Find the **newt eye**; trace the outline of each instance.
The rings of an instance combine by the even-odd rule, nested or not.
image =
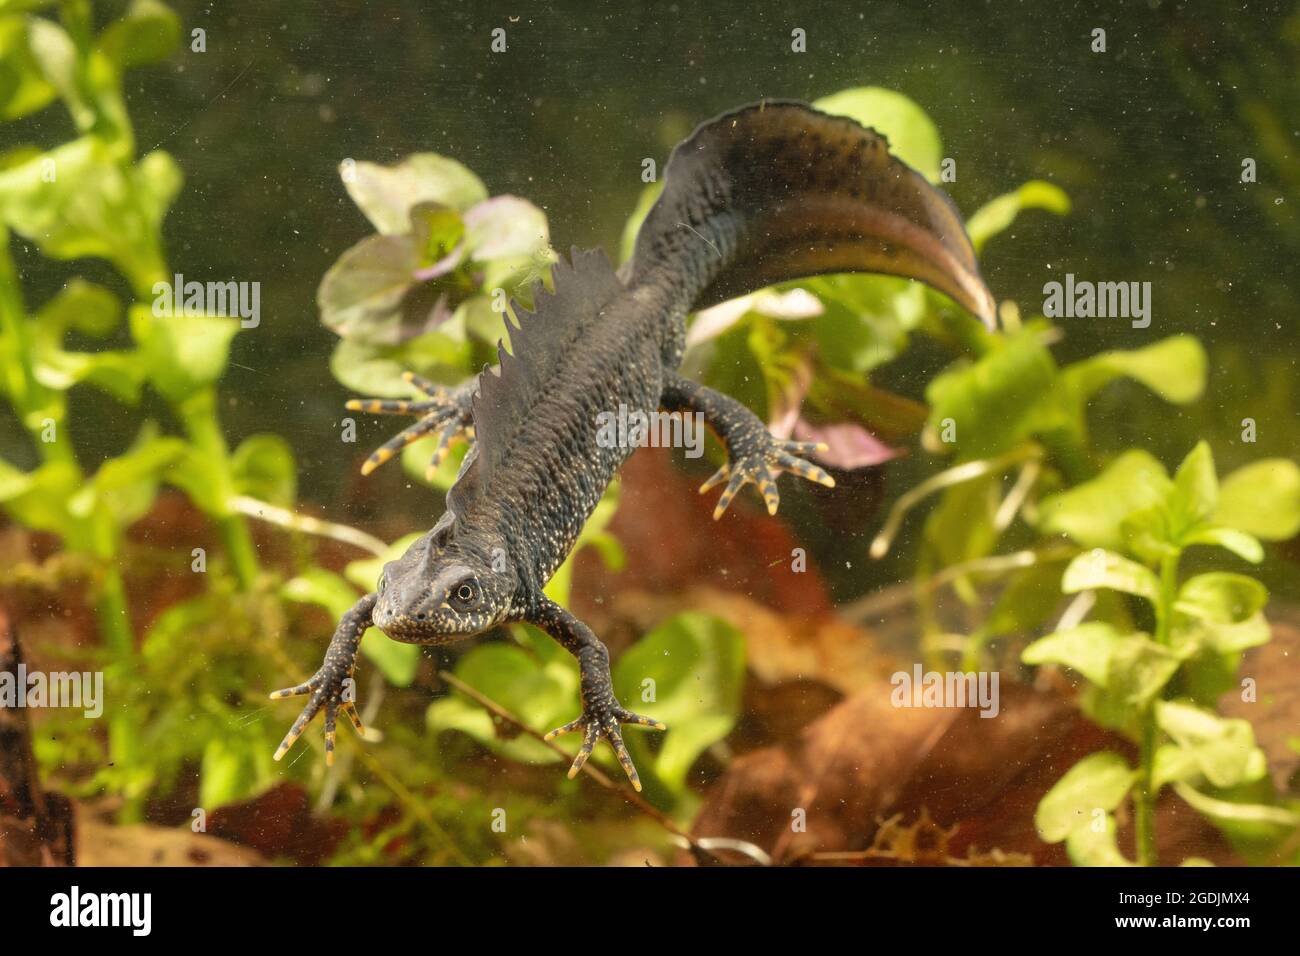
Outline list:
[[[469,610],[477,603],[478,595],[478,587],[471,578],[460,583],[451,594],[453,606],[460,610]]]
[[[382,572],[377,583],[377,594],[382,595],[386,589],[387,583],[387,574]]]

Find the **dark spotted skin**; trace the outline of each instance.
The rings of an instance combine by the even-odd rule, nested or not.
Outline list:
[[[677,375],[685,337],[686,307],[673,304],[673,285],[627,288],[601,312],[600,319],[575,335],[580,341],[552,371],[512,438],[507,467],[496,470],[490,487],[457,516],[447,515],[382,572],[376,594],[366,597],[349,615],[402,642],[440,644],[476,635],[504,623],[524,621],[543,629],[574,655],[581,668],[582,717],[552,733],[582,732],[583,742],[569,776],[581,770],[600,736],[609,740],[635,789],[641,785],[619,731],[622,722],[663,730],[660,722],[628,711],[614,697],[607,650],[586,625],[544,596],[543,587],[566,557],[605,490],[634,448],[601,444],[595,424],[600,413],[619,408],[700,412],[728,449],[730,462],[701,489],[727,481],[715,514],[719,518],[743,483],[754,481],[773,514],[778,504],[775,480],[782,469],[830,485],[834,482],[820,469],[793,456],[816,446],[777,440],[754,414],[735,400]],[[357,641],[336,638],[319,673],[292,692],[313,695],[276,754],[283,755],[317,711],[325,709],[328,728],[327,760],[333,749],[331,701],[354,665]],[[437,418],[439,428],[458,421],[454,393],[447,393],[434,410],[425,403],[411,403],[412,410]],[[358,410],[401,411],[400,406],[357,401]]]
[[[579,772],[600,737],[608,739],[636,790],[641,786],[620,734],[624,722],[663,730],[663,724],[625,710],[613,693],[607,650],[586,625],[546,597],[542,589],[570,552],[588,518],[633,448],[600,441],[599,417],[619,410],[698,412],[725,444],[729,460],[700,491],[726,484],[713,516],[720,517],[743,485],[753,482],[772,514],[778,508],[777,476],[784,471],[833,487],[828,474],[798,457],[819,449],[815,444],[777,440],[757,417],[737,401],[678,375],[689,311],[737,293],[798,276],[858,267],[921,278],[976,309],[984,309],[983,286],[954,208],[912,171],[889,156],[881,138],[852,122],[791,103],[763,103],[717,118],[676,148],[665,173],[665,191],[645,221],[632,260],[616,274],[603,256],[577,252],[554,268],[554,293],[539,294],[537,314],[521,313],[499,365],[454,391],[408,375],[422,401],[357,400],[352,410],[420,415],[418,422],[370,456],[367,472],[423,435],[440,435],[435,467],[452,441],[463,436],[472,443],[441,520],[382,572],[377,588],[346,615],[319,672],[306,683],[272,696],[312,695],[275,756],[279,759],[319,710],[326,713],[327,759],[332,756],[334,717],[340,708],[358,723],[342,689],[354,669],[359,636],[371,622],[396,641],[431,644],[460,640],[508,622],[529,622],[545,631],[577,658],[581,672],[581,717],[547,736],[580,731],[584,740],[569,775]]]

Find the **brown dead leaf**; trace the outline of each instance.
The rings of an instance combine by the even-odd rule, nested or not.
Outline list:
[[[798,574],[792,571],[793,550],[800,545],[781,521],[770,518],[751,489],[739,497],[717,523],[711,517],[717,494],[700,495],[697,488],[709,472],[691,476],[673,463],[674,449],[645,449],[633,454],[621,472],[623,502],[611,521],[610,530],[622,544],[628,563],[620,573],[609,572],[591,549],[579,556],[576,577],[583,585],[574,591],[584,614],[602,599],[630,585],[657,594],[684,592],[704,579],[745,595],[779,612],[815,617],[831,613],[832,607],[823,579],[812,564]]]
[[[746,595],[707,586],[696,586],[678,594],[660,595],[639,590],[623,592],[614,600],[613,613],[627,621],[641,634],[680,611],[693,610],[717,616],[734,626],[746,639],[746,663],[751,673],[765,686],[787,681],[816,680],[847,694],[885,678],[897,668],[894,658],[881,653],[871,631],[845,622],[832,614],[782,614]]]
[[[1275,786],[1285,792],[1300,770],[1300,755],[1293,743],[1300,735],[1300,627],[1291,619],[1297,617],[1296,610],[1288,608],[1269,612],[1285,619],[1272,622],[1272,642],[1249,650],[1244,656],[1238,678],[1252,677],[1256,682],[1254,701],[1243,700],[1240,687],[1225,693],[1219,700],[1220,712],[1226,716],[1247,719],[1255,731],[1257,742],[1266,755]]]
[[[894,826],[920,820],[924,812],[945,834],[945,859],[1015,861],[1017,853],[1039,865],[1067,863],[1062,845],[1043,845],[1034,829],[1033,816],[1039,800],[1071,765],[1094,751],[1107,748],[1131,754],[1131,746],[1087,721],[1065,697],[1013,684],[1002,685],[999,716],[987,720],[970,708],[902,708],[891,705],[892,685],[884,680],[845,700],[812,724],[794,742],[755,751],[736,760],[709,794],[692,828],[694,836],[744,839],[766,850],[777,863],[787,863],[816,854],[858,852],[861,862],[882,862],[860,854],[872,846],[882,824],[895,816]],[[1194,854],[1218,863],[1239,863],[1216,831],[1168,793],[1157,808],[1162,859],[1178,860]],[[1121,847],[1132,843],[1129,828],[1121,821]]]
[[[225,805],[214,810],[208,817],[208,829],[213,835],[254,849],[268,857],[288,856],[301,865],[317,865],[328,857],[346,833],[347,826],[344,821],[315,815],[311,811],[306,790],[295,784],[283,783],[245,802]]]
[[[90,867],[195,866],[229,867],[266,865],[267,860],[256,851],[235,845],[210,834],[194,833],[187,827],[162,827],[149,824],[115,825],[103,821],[83,806],[77,806],[77,864]]]

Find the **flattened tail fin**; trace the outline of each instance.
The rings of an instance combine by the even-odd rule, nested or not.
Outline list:
[[[641,227],[626,275],[634,283],[653,277],[684,277],[684,293],[691,309],[703,308],[777,282],[833,272],[875,272],[920,280],[950,297],[992,329],[995,325],[995,301],[984,282],[962,218],[950,199],[890,152],[886,138],[848,118],[829,115],[796,101],[765,101],[726,113],[704,124],[675,149],[664,172],[665,188]]]

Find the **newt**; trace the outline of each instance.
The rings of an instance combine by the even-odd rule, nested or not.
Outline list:
[[[769,100],[737,108],[703,124],[673,150],[664,172],[664,188],[641,226],[630,261],[617,270],[603,252],[574,250],[552,268],[553,291],[536,288],[535,311],[516,308],[517,325],[504,318],[511,348],[498,342],[498,365],[451,389],[408,374],[406,378],[424,397],[415,401],[353,400],[349,409],[418,416],[418,421],[377,450],[362,467],[366,474],[421,436],[439,434],[437,461],[455,439],[471,443],[437,524],[382,570],[376,587],[341,618],[318,672],[298,686],[275,691],[271,698],[310,695],[274,756],[279,760],[323,710],[326,760],[332,762],[340,712],[361,732],[352,681],[361,636],[371,624],[396,641],[435,645],[465,639],[513,621],[535,624],[576,657],[580,667],[581,715],[546,736],[580,732],[583,741],[568,773],[575,777],[602,736],[609,742],[634,788],[642,787],[621,735],[623,724],[665,730],[663,723],[625,709],[613,693],[607,648],[584,622],[544,595],[543,588],[570,552],[584,524],[633,448],[598,440],[597,416],[616,408],[699,413],[727,449],[727,462],[700,490],[723,487],[713,516],[718,519],[745,485],[753,483],[772,515],[779,508],[778,476],[786,472],[830,487],[835,483],[826,471],[805,459],[824,447],[779,439],[741,402],[679,375],[689,313],[779,282],[826,273],[872,272],[912,278],[932,286],[993,328],[995,303],[983,280],[960,214],[947,196],[891,153],[885,137],[848,118],[828,115],[800,102]]]

